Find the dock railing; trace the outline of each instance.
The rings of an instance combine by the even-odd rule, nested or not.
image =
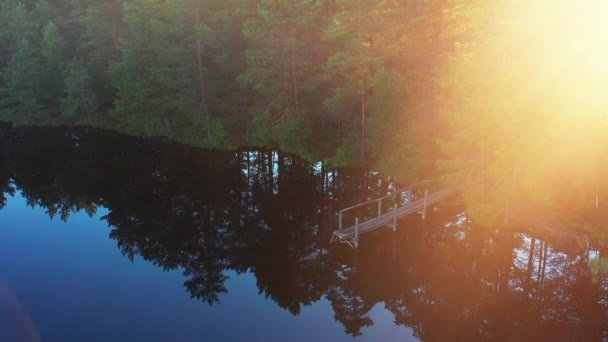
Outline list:
[[[379,198],[371,200],[343,209],[338,213],[339,217],[339,230],[343,230],[344,214],[355,209],[362,208],[360,207],[368,206],[377,202],[377,216],[375,217],[380,217],[382,214],[383,205],[383,201],[394,197],[395,204],[394,209],[396,214],[397,207],[401,207],[396,203],[403,193],[406,193],[405,199],[407,200],[402,205],[407,205],[413,201],[412,190],[426,184],[433,183],[438,183],[440,180],[424,180],[395,191],[395,192]],[[426,199],[428,196],[428,190],[426,188],[424,198]],[[357,216],[355,222],[359,220]],[[423,213],[423,216],[426,216],[425,213]],[[397,222],[394,222],[395,227]]]

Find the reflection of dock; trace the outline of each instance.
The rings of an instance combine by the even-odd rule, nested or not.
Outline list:
[[[436,181],[422,181],[399,191],[398,193],[362,203],[352,207],[344,209],[339,213],[339,229],[333,232],[331,242],[340,242],[349,244],[352,247],[357,248],[359,243],[359,236],[391,223],[393,230],[397,229],[396,228],[397,219],[415,213],[419,213],[425,218],[428,206],[434,204],[458,193],[457,189],[449,187],[440,190],[432,191],[426,188],[424,192],[424,197],[414,200],[412,198],[412,190],[416,188],[423,188],[429,184],[436,183]],[[366,206],[370,206],[377,203],[378,209],[377,216],[373,218],[360,222],[358,216],[355,220],[355,224],[348,228],[343,229],[343,219],[344,213],[354,209]],[[383,201],[393,197],[395,204],[391,211],[382,215],[382,207]],[[398,207],[396,198],[400,195],[405,193],[405,199]]]

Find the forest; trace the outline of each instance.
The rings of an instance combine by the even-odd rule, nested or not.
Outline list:
[[[433,98],[433,75],[441,59],[453,49],[441,23],[448,20],[448,3],[444,1],[233,0],[113,0],[109,1],[77,0],[8,0],[2,2],[0,22],[1,109],[2,119],[19,124],[45,125],[84,124],[118,130],[140,136],[164,136],[184,142],[210,148],[228,148],[238,146],[273,146],[312,159],[335,159],[335,164],[348,164],[381,156],[385,136],[392,136],[409,125],[385,124],[406,117],[409,124],[422,119],[431,107],[424,98]]]
[[[568,220],[599,216],[608,185],[603,175],[608,165],[604,150],[608,147],[605,86],[608,76],[608,41],[602,33],[608,28],[600,14],[607,6],[593,0],[570,1],[386,0],[3,0],[0,4],[0,119],[18,125],[88,125],[140,136],[159,136],[210,149],[226,149],[248,146],[279,148],[311,160],[324,160],[331,165],[371,165],[406,182],[437,177],[462,189],[470,214],[481,223],[495,224],[519,208],[567,209]]]

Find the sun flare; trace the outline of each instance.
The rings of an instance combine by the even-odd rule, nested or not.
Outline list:
[[[497,10],[501,17],[507,19],[502,21],[495,40],[508,45],[499,47],[509,60],[506,68],[498,68],[497,77],[502,73],[523,72],[525,81],[522,87],[542,98],[548,103],[553,103],[551,110],[555,114],[575,118],[581,116],[599,118],[605,118],[608,111],[608,41],[608,1],[594,0],[558,0],[556,1],[526,1],[512,2]]]
[[[525,33],[536,41],[539,52],[544,54],[543,61],[548,66],[558,66],[562,68],[570,68],[574,73],[608,74],[608,1],[596,0],[583,0],[579,1],[567,0],[557,0],[559,1],[531,2],[529,16],[522,27],[527,32]]]

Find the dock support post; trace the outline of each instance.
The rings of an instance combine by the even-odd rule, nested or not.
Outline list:
[[[428,194],[428,189],[425,189],[424,201],[423,205],[422,216],[423,220],[426,219],[427,208]]]
[[[381,215],[382,209],[382,203],[383,199],[381,199],[383,198],[379,199],[378,206],[378,217],[382,216]]]
[[[343,212],[340,212],[339,215],[339,230],[342,230],[343,228]]]
[[[394,211],[393,226],[392,228],[395,233],[397,226],[397,211],[398,207],[396,203],[395,203],[394,207]]]
[[[357,248],[358,248],[359,240],[359,218],[357,217],[355,221],[355,236],[354,247]]]

